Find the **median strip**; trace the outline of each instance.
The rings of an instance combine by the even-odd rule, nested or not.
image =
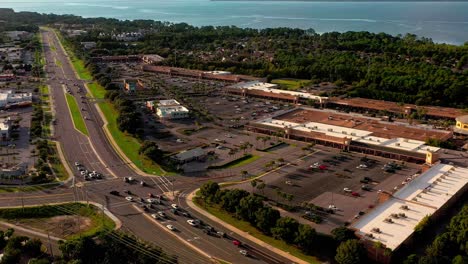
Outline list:
[[[65,95],[67,103],[72,119],[75,129],[79,131],[83,134],[87,136],[89,136],[89,134],[84,120],[79,109],[79,107],[75,97],[67,93]]]

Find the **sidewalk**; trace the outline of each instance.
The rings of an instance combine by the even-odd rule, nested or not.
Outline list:
[[[192,192],[186,197],[186,201],[189,207],[194,210],[213,221],[221,225],[227,229],[258,245],[271,251],[296,263],[307,264],[308,262],[302,260],[286,252],[274,247],[251,235],[250,234],[239,229],[222,221],[216,217],[210,214],[204,210],[195,205],[192,200],[198,190],[198,188]]]

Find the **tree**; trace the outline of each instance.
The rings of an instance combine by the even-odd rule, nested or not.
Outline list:
[[[230,190],[225,193],[221,199],[221,207],[228,212],[234,213],[241,199],[249,195],[248,191],[237,189],[233,189],[235,190]]]
[[[298,228],[297,236],[296,237],[294,241],[301,249],[302,251],[307,253],[311,253],[314,247],[317,243],[316,239],[317,235],[315,229],[314,229],[308,225],[300,224]]]
[[[408,256],[403,262],[403,264],[417,264],[419,260],[419,259],[418,255],[414,254],[412,254]]]
[[[346,227],[340,227],[333,229],[331,232],[335,240],[340,243],[351,239],[356,239],[354,232]]]
[[[261,183],[257,185],[257,189],[261,190],[263,196],[264,194],[264,190],[266,186],[265,182],[262,181]]]
[[[255,218],[255,213],[261,208],[263,208],[263,199],[259,197],[252,194],[249,195],[245,197],[244,197],[240,200],[239,204],[236,209],[236,215],[247,221],[251,223],[255,223],[256,217]]]
[[[288,243],[292,243],[297,234],[299,224],[296,220],[290,217],[283,217],[279,219],[278,220],[275,227],[271,229],[271,231],[273,235],[276,239],[280,239]]]
[[[263,207],[258,210],[255,214],[256,222],[256,226],[264,233],[268,235],[271,234],[271,230],[276,224],[276,223],[280,217],[280,215],[279,211],[270,207]]]
[[[208,202],[218,202],[213,198],[215,198],[217,193],[219,192],[220,188],[218,183],[211,181],[206,182],[208,183],[203,184],[200,188],[200,194],[203,199]]]
[[[355,239],[351,239],[341,243],[337,248],[337,252],[335,256],[335,260],[340,264],[355,264],[366,263],[366,259],[365,250],[362,245],[359,241]]]
[[[253,179],[250,183],[251,183],[252,189],[252,193],[256,192],[255,191],[255,189],[257,185],[257,179]]]

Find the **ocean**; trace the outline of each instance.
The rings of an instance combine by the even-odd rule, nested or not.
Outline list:
[[[369,2],[316,2],[294,1],[221,1],[199,0],[103,0],[99,1],[83,0],[70,0],[66,1],[52,0],[0,0],[0,7],[12,8],[17,11],[33,11],[42,13],[71,14],[87,17],[105,17],[121,19],[151,19],[160,21],[183,22],[197,26],[208,25],[233,25],[241,27],[259,28],[276,27],[295,27],[305,29],[312,28],[318,33],[334,31],[342,32],[347,31],[358,31],[383,32],[394,35],[410,33],[429,38],[436,42],[460,45],[468,41],[468,2]]]

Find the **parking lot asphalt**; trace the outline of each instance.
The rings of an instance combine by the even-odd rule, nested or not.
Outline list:
[[[293,162],[289,158],[290,164],[264,176],[260,180],[266,183],[266,189],[255,191],[273,201],[289,205],[301,205],[305,203],[317,205],[327,209],[331,204],[337,207],[335,214],[322,214],[324,221],[319,224],[308,222],[320,232],[329,233],[332,229],[354,220],[360,211],[364,213],[377,203],[378,193],[382,190],[393,192],[395,187],[399,188],[406,179],[416,174],[420,170],[416,164],[404,164],[402,169],[397,170],[393,173],[386,173],[381,169],[385,164],[393,161],[383,158],[369,157],[356,153],[342,153],[338,150],[320,146],[316,146],[312,155]],[[230,188],[241,188],[252,191],[250,183],[231,186]],[[293,194],[292,200],[288,201],[282,197],[280,193]],[[307,210],[301,210],[292,215],[299,219]],[[360,182],[366,177],[373,180],[367,183]],[[363,185],[367,185],[370,190],[362,190]],[[296,147],[296,153],[302,152]],[[367,164],[364,169],[361,164]],[[362,161],[367,158],[367,163]],[[349,191],[345,192],[346,187]]]

